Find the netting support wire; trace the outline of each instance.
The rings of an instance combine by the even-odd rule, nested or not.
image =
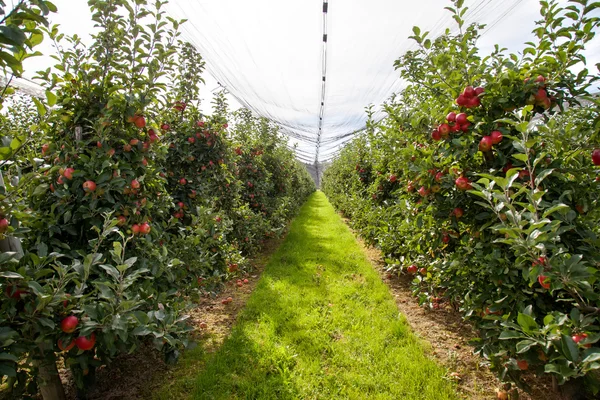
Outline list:
[[[315,156],[316,180],[317,187],[320,187],[319,166],[319,155],[321,140],[325,104],[326,86],[327,62],[327,44],[328,32],[327,27],[328,5],[328,0],[323,0],[323,32],[322,55],[322,80],[320,108]]]

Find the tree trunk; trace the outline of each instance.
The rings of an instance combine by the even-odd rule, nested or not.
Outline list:
[[[43,400],[66,400],[66,399],[62,383],[59,376],[54,354],[48,354],[40,363],[38,369],[38,383]]]

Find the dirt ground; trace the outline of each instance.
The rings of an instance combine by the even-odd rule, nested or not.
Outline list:
[[[379,273],[382,279],[388,285],[401,313],[405,315],[414,333],[431,345],[431,355],[449,370],[448,378],[456,381],[460,393],[465,399],[474,400],[501,399],[497,392],[502,389],[502,384],[488,368],[481,357],[473,353],[473,347],[467,343],[477,335],[469,324],[463,321],[461,315],[450,306],[436,310],[430,310],[420,306],[412,294],[410,285],[412,278],[408,276],[389,276],[386,271],[382,256],[378,249],[367,246],[362,240],[358,239],[365,252],[373,265]],[[529,400],[574,400],[578,398],[577,387],[569,386],[562,388],[562,393],[552,390],[552,381],[547,378],[541,379],[533,375],[526,378],[526,383],[532,387],[531,394],[519,390],[517,395],[512,389],[510,399]]]
[[[203,347],[205,351],[212,352],[217,350],[229,333],[237,317],[239,311],[243,309],[248,299],[255,288],[264,269],[270,257],[280,245],[283,239],[274,239],[266,242],[265,246],[259,255],[250,260],[252,269],[250,273],[226,283],[222,291],[215,297],[208,296],[202,299],[190,313],[191,323],[194,329],[193,335],[198,345]],[[164,361],[162,355],[151,347],[144,347],[134,354],[120,356],[110,365],[99,368],[96,372],[96,385],[88,394],[88,400],[123,400],[146,399],[151,398],[151,394],[154,389],[163,385],[169,378],[173,371],[173,367],[167,365]],[[77,399],[73,380],[68,369],[60,370],[68,399],[73,400]],[[236,279],[247,280],[249,282],[238,288]],[[230,297],[234,300],[228,304],[222,304],[222,300]]]
[[[476,335],[471,326],[463,321],[459,313],[448,307],[437,310],[429,310],[419,306],[410,289],[410,277],[388,277],[379,251],[366,245],[359,240],[363,248],[384,282],[388,285],[401,313],[405,315],[415,334],[429,344],[431,355],[449,370],[448,378],[456,381],[459,392],[465,399],[474,400],[497,399],[497,390],[503,386],[488,369],[481,358],[473,353],[473,349],[467,342]],[[216,351],[230,332],[239,312],[243,308],[254,289],[270,257],[280,245],[283,239],[269,241],[260,255],[252,259],[253,272],[239,279],[248,279],[248,283],[239,288],[235,280],[228,282],[221,293],[214,297],[207,296],[200,301],[190,314],[196,340],[208,353]],[[116,399],[129,400],[150,398],[153,390],[168,381],[174,369],[166,365],[159,353],[148,347],[133,354],[118,357],[111,365],[97,369],[97,384],[88,396],[89,400],[108,400]],[[527,381],[533,388],[532,393],[519,392],[518,400],[575,400],[577,391],[575,387],[565,388],[566,395],[553,391],[551,382],[532,376]],[[65,369],[61,373],[69,400],[76,399],[73,381]],[[233,302],[222,305],[222,300],[232,296]]]

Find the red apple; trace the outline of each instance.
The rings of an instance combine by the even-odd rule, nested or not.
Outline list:
[[[75,345],[75,343],[76,342],[72,341],[66,346],[65,347],[61,339],[59,339],[57,343],[58,347],[61,351],[67,352],[71,350]]]
[[[437,130],[433,130],[431,134],[431,138],[436,141],[437,141],[441,140],[442,136],[439,130],[435,129]]]
[[[184,111],[186,107],[186,103],[179,101],[177,101],[173,107],[175,109],[178,111]]]
[[[459,190],[463,190],[463,191],[472,189],[471,183],[467,177],[461,176],[456,179],[455,182],[456,185]]]
[[[484,94],[485,89],[482,87],[478,87],[474,89],[475,96],[480,96],[483,92]]]
[[[592,161],[594,165],[600,165],[600,149],[594,149],[592,152]]]
[[[588,334],[586,333],[580,333],[572,336],[572,340],[577,344],[588,337]],[[587,344],[582,346],[589,348],[593,345],[590,344]]]
[[[179,181],[180,185],[185,185],[187,184],[187,180],[185,178],[181,178]]]
[[[243,282],[244,284],[248,284],[249,282],[249,280],[248,279],[244,279]]]
[[[131,230],[134,235],[138,235],[140,232],[140,226],[138,224],[134,224],[133,226],[132,224]]]
[[[525,360],[517,360],[517,365],[519,369],[523,371],[528,370],[528,362]]]
[[[473,87],[472,86],[468,86],[464,89],[463,94],[464,96],[468,98],[471,98],[475,96],[475,91]]]
[[[84,351],[91,350],[94,346],[96,342],[96,338],[95,333],[92,333],[89,339],[85,336],[81,336],[75,339],[75,344],[79,349]]]
[[[453,214],[455,215],[457,219],[461,218],[464,214],[464,210],[462,208],[458,207],[453,210]]]
[[[124,226],[126,224],[127,220],[127,218],[123,215],[121,215],[117,217],[118,222],[117,225],[120,226]]]
[[[154,143],[160,140],[159,139],[159,138],[153,130],[150,130],[149,133],[149,137],[150,143]]]
[[[123,151],[126,152],[130,152],[132,148],[132,146],[128,144],[127,144],[123,146]]]
[[[539,256],[537,260],[532,261],[532,267],[534,267],[538,265],[545,266],[548,264],[548,260],[547,257],[543,256]]]
[[[545,89],[541,88],[533,95],[537,103],[544,101],[546,98],[547,100],[547,93]]]
[[[501,132],[496,130],[497,131],[492,131],[490,135],[492,143],[494,145],[499,143],[503,140],[503,136]]]
[[[72,168],[66,168],[64,171],[63,175],[66,179],[71,180],[72,178],[72,174],[76,171]]]
[[[457,115],[455,120],[457,124],[462,125],[468,122],[467,115],[466,113],[460,113]]]
[[[22,297],[23,296],[28,294],[28,292],[27,291],[18,289],[14,290],[16,288],[12,285],[7,285],[5,289],[5,293],[7,297],[15,299],[21,299]]]
[[[493,143],[492,137],[490,136],[484,136],[481,140],[479,144],[479,150],[483,152],[487,152],[487,151],[491,150]]]
[[[95,182],[90,180],[83,182],[83,188],[85,192],[93,192],[95,191],[97,186]]]
[[[456,102],[456,104],[460,106],[465,106],[467,104],[467,100],[469,100],[462,94],[461,94],[457,97]]]
[[[408,267],[407,268],[407,272],[411,274],[416,274],[418,269],[419,268],[415,265],[413,264]]]
[[[77,317],[76,317],[72,315],[64,318],[61,322],[61,330],[66,333],[71,333],[75,331],[79,321]]]
[[[392,174],[391,176],[390,174],[389,181],[392,183],[396,182],[397,178],[396,175]]]
[[[45,155],[49,149],[50,147],[50,145],[49,144],[46,144],[42,145],[42,155]]]
[[[137,145],[139,142],[139,140],[137,139],[131,139],[130,142],[129,142],[131,146],[137,146]]]
[[[427,275],[427,269],[424,267],[423,267],[419,269],[419,274],[423,276]]]
[[[448,124],[444,123],[438,127],[439,134],[440,132],[442,136],[444,136],[448,135],[450,131],[450,127]]]
[[[545,289],[549,289],[551,285],[551,281],[548,277],[543,275],[539,275],[538,277],[538,281],[543,288]]]
[[[425,197],[429,195],[430,194],[430,190],[425,188],[423,185],[418,191],[419,195],[422,195],[420,196]]]
[[[472,108],[480,106],[481,102],[479,98],[477,97],[473,97],[469,99],[468,99],[466,104],[467,108]]]
[[[130,184],[131,188],[135,189],[139,189],[141,185],[140,184],[138,180],[134,179],[135,180],[132,180]]]
[[[133,121],[136,127],[140,128],[141,129],[145,127],[146,126],[146,122],[145,118],[141,115],[136,115],[135,117],[134,115]]]
[[[446,120],[449,122],[455,122],[456,120],[457,114],[455,112],[451,112],[446,116]]]
[[[139,230],[141,234],[145,235],[149,234],[151,230],[151,226],[146,222],[143,223],[139,225]]]
[[[441,172],[437,172],[434,179],[435,179],[436,182],[441,182],[443,178],[444,174]]]
[[[170,129],[170,125],[166,123],[163,123],[161,126],[161,130],[168,131]]]
[[[1,219],[0,220],[0,233],[5,233],[8,229],[9,225],[10,225],[8,220],[7,218],[3,218]]]

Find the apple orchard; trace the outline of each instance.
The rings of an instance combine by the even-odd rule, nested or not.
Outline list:
[[[523,375],[551,376],[558,385],[570,380],[580,380],[592,393],[598,393],[600,361],[599,241],[600,140],[600,101],[597,95],[598,67],[585,68],[582,51],[598,29],[597,4],[577,0],[565,6],[543,1],[535,42],[527,43],[522,55],[507,54],[499,49],[488,55],[479,54],[476,47],[482,26],[465,25],[460,1],[450,8],[459,32],[432,39],[415,26],[412,38],[418,47],[399,58],[395,66],[409,86],[382,106],[387,115],[381,122],[369,121],[366,133],[349,143],[324,174],[322,188],[334,206],[351,220],[351,224],[368,243],[382,250],[389,273],[413,275],[412,288],[421,305],[433,311],[449,306],[461,313],[476,328],[475,350],[503,380],[527,389]],[[500,391],[498,399],[509,395]]]
[[[61,44],[56,68],[37,73],[46,93],[42,98],[24,96],[7,85],[3,93],[0,207],[0,290],[0,373],[2,388],[16,398],[40,394],[45,399],[65,398],[57,365],[69,369],[81,395],[94,380],[94,370],[145,345],[153,345],[170,363],[191,343],[187,313],[199,298],[216,292],[230,279],[241,287],[249,282],[240,277],[266,240],[280,235],[316,186],[275,124],[244,109],[230,112],[224,93],[215,94],[211,116],[201,114],[198,100],[205,62],[193,46],[181,40],[180,22],[166,16],[162,1],[89,0],[94,22],[99,28],[90,47],[48,25],[47,16],[57,10],[49,0],[21,1],[18,12],[6,13],[0,37],[0,64],[7,74],[22,75],[22,62],[44,38]],[[322,189],[336,208],[350,219],[351,226],[370,244],[382,250],[389,273],[411,275],[413,292],[422,306],[434,311],[449,305],[476,329],[475,350],[502,381],[527,389],[524,375],[550,376],[556,384],[578,379],[593,393],[600,391],[600,241],[598,192],[600,188],[600,99],[593,93],[599,77],[597,67],[586,69],[582,52],[597,30],[599,4],[579,0],[563,5],[542,1],[535,42],[527,43],[522,54],[508,54],[500,48],[485,56],[476,51],[482,25],[465,25],[462,0],[449,7],[459,32],[434,38],[414,27],[416,49],[401,56],[394,66],[409,86],[382,105],[387,117],[380,121],[369,119],[366,130],[344,147],[324,174]]]
[[[265,239],[279,235],[304,199],[314,190],[314,184],[304,167],[294,157],[274,125],[245,111],[229,112],[223,93],[215,95],[211,117],[200,114],[197,100],[205,63],[195,49],[179,40],[179,22],[165,17],[161,4],[142,1],[90,1],[94,21],[101,29],[87,49],[76,37],[65,37],[54,27],[44,30],[46,14],[55,11],[51,2],[31,0],[21,6],[22,17],[13,13],[2,34],[22,38],[21,51],[30,51],[44,35],[63,44],[57,69],[39,73],[46,86],[46,98],[30,100],[7,88],[3,98],[8,111],[2,118],[4,145],[1,150],[5,186],[0,191],[0,231],[4,240],[23,244],[1,254],[0,284],[3,296],[0,308],[0,373],[7,388],[16,398],[40,391],[44,399],[64,398],[56,364],[59,356],[72,373],[81,394],[93,379],[94,370],[122,353],[132,352],[142,344],[152,344],[172,362],[189,343],[186,313],[195,298],[217,290],[223,282],[236,277],[247,268],[246,256],[256,253]],[[8,63],[2,66],[18,75],[21,65]]]

